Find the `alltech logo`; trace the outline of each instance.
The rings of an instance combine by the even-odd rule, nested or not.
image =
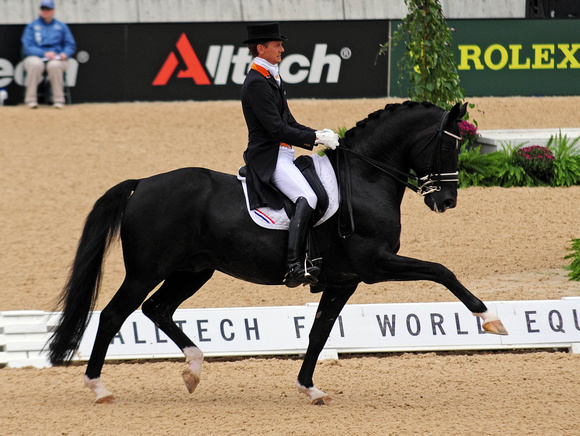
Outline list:
[[[197,85],[226,85],[230,79],[233,84],[242,85],[253,58],[246,47],[237,47],[233,45],[213,45],[209,46],[204,68],[200,60],[185,33],[182,33],[176,44],[176,49],[169,54],[152,82],[152,86],[166,86],[171,80],[186,79],[192,80]],[[291,54],[284,56],[280,66],[280,73],[284,81],[291,84],[305,82],[313,84],[322,83],[338,83],[342,61],[351,58],[351,52],[349,48],[341,48],[340,55],[327,53],[328,45],[320,43],[315,45],[311,60],[303,54]],[[326,70],[325,78],[322,74]]]

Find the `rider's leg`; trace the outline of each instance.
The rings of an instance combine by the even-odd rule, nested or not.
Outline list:
[[[284,281],[287,286],[294,287],[300,284],[307,284],[316,282],[316,278],[320,272],[320,268],[310,265],[305,267],[304,254],[306,237],[311,224],[311,217],[317,203],[316,195],[305,178],[294,164],[294,149],[280,147],[276,169],[272,178],[273,182],[279,190],[296,204],[295,212],[291,219],[289,227],[288,258],[288,271]]]
[[[306,239],[311,223],[312,214],[314,210],[310,207],[306,199],[301,196],[296,202],[295,212],[291,220],[289,227],[288,254],[287,260],[288,264],[288,271],[284,279],[284,283],[289,287],[295,287],[301,284],[311,284],[316,282],[321,269],[311,264],[306,264],[304,251]]]

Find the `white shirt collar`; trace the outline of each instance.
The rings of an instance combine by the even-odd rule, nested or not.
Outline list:
[[[272,64],[270,63],[266,60],[262,58],[258,57],[256,57],[253,61],[254,63],[267,69],[270,73],[275,79],[279,86],[281,82],[279,74],[279,68],[277,64]]]

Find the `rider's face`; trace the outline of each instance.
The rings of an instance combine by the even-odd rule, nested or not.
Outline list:
[[[258,44],[258,50],[259,56],[267,61],[272,64],[277,64],[281,62],[281,56],[284,51],[281,41],[272,41],[262,44]]]

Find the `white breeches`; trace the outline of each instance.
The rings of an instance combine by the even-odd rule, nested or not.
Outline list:
[[[294,164],[294,150],[288,147],[280,146],[276,168],[273,174],[272,180],[275,186],[285,195],[295,203],[299,197],[304,197],[312,209],[315,209],[317,204],[317,197],[313,190],[298,168]]]

